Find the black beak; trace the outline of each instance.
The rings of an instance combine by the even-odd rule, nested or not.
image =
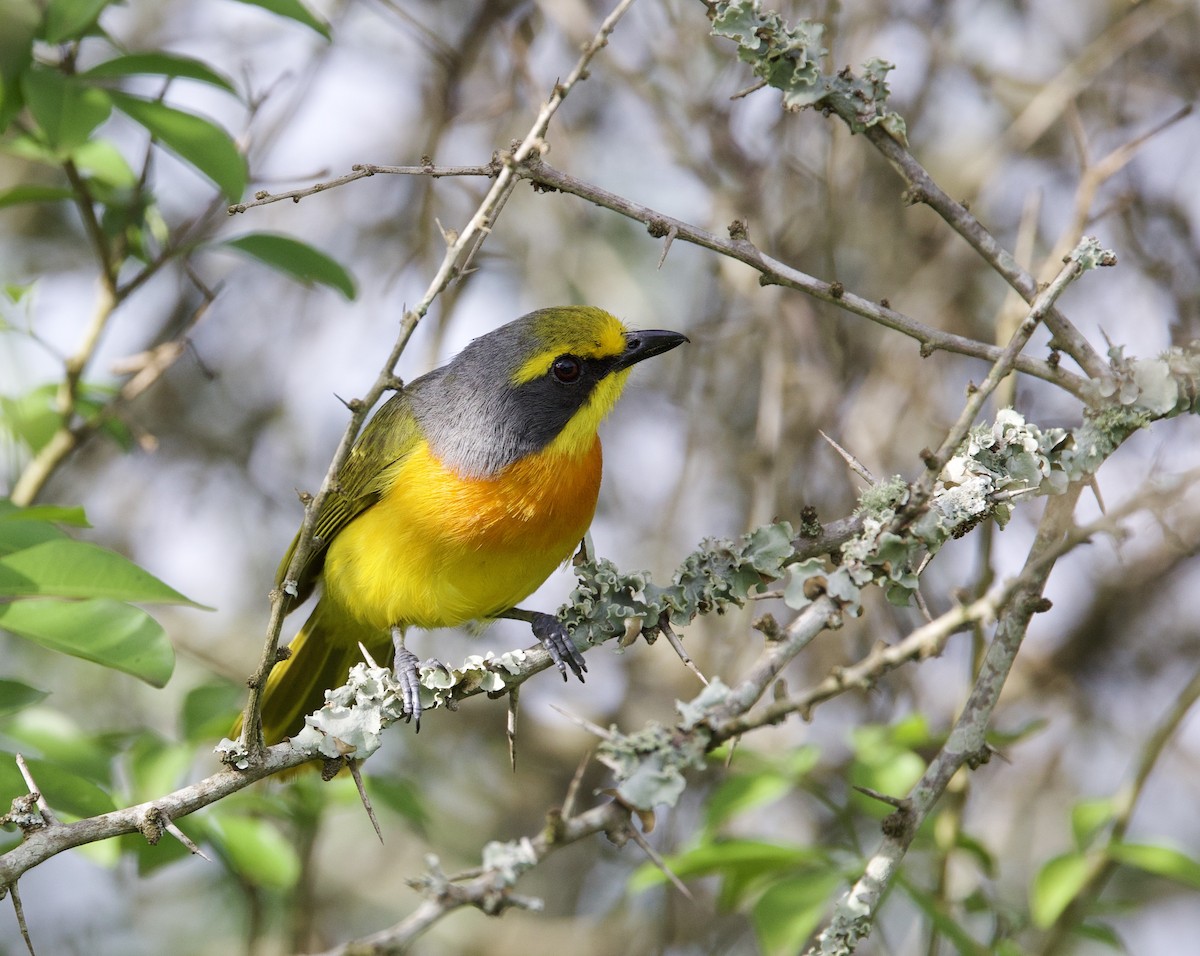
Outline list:
[[[684,335],[673,331],[661,330],[640,330],[626,333],[626,349],[616,358],[615,371],[626,369],[646,359],[665,353],[690,340]]]

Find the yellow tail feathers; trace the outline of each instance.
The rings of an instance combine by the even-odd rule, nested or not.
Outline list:
[[[324,691],[345,683],[350,667],[364,659],[358,643],[363,644],[378,664],[389,667],[394,653],[389,634],[363,625],[330,601],[322,599],[290,644],[291,656],[272,670],[265,689],[262,708],[264,741],[270,745],[299,732],[304,727],[304,717],[324,705]]]

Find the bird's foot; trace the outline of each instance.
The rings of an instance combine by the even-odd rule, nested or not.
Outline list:
[[[566,627],[556,616],[542,612],[531,612],[529,623],[536,638],[547,651],[565,681],[567,680],[567,667],[583,683],[587,667],[583,656],[576,647]]]
[[[406,721],[414,722],[419,733],[422,710],[420,695],[420,663],[416,655],[407,649],[399,639],[395,637],[395,653],[392,669],[393,676],[399,686],[400,695]]]

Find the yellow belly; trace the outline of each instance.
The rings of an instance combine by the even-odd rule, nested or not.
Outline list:
[[[451,626],[504,611],[523,600],[569,557],[592,521],[600,484],[601,450],[598,438],[581,456],[544,454],[519,461],[491,479],[462,479],[441,466],[424,442],[399,466],[389,492],[341,531],[329,546],[324,567],[325,595],[371,627],[383,630],[399,625],[427,627]]]

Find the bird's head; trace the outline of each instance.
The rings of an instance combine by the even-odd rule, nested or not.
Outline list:
[[[682,334],[664,330],[629,331],[617,318],[599,308],[566,305],[532,312],[473,341],[448,364],[411,384],[412,408],[437,457],[465,477],[488,477],[529,454],[548,450],[566,456],[580,455],[590,449],[599,424],[619,398],[633,365],[689,341]]]

